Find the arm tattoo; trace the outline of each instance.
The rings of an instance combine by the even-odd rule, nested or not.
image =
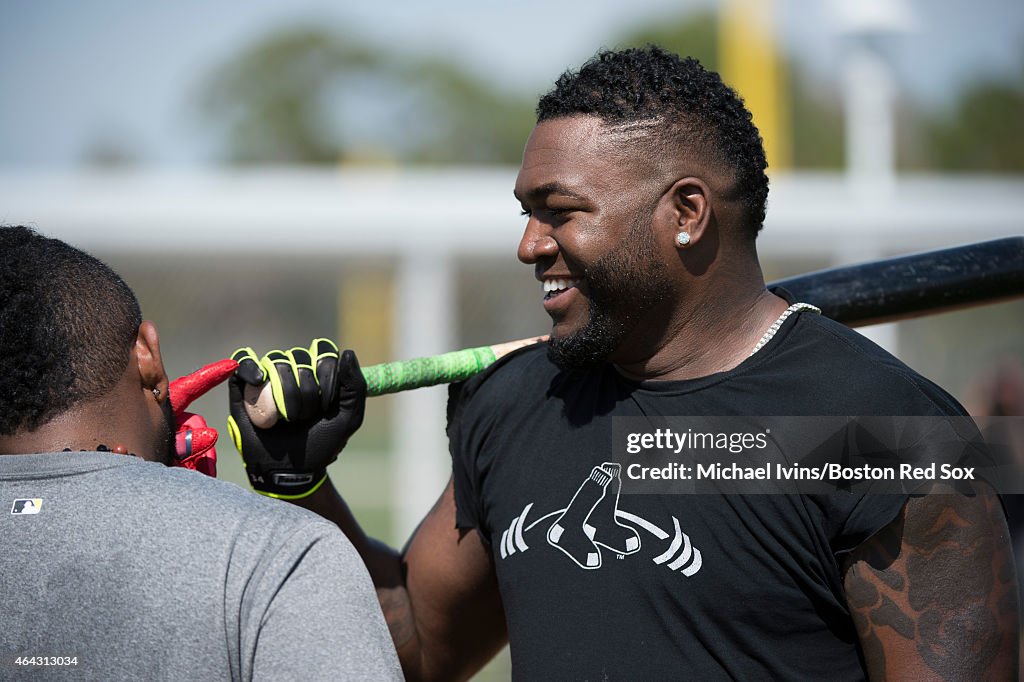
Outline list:
[[[1017,662],[1017,603],[1016,580],[1009,540],[999,500],[993,494],[969,497],[960,495],[930,495],[907,502],[899,518],[858,548],[844,577],[848,602],[872,681],[909,672],[948,680],[987,679],[1015,679]]]
[[[378,588],[377,593],[384,617],[393,639],[396,649],[401,649],[410,644],[416,637],[416,631],[407,591],[404,587],[392,587],[388,588]]]

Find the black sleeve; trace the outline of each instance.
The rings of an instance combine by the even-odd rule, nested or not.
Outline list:
[[[454,494],[456,509],[456,527],[460,529],[477,529],[486,542],[490,540],[482,529],[483,516],[480,504],[479,488],[480,482],[477,475],[476,458],[479,443],[474,443],[472,436],[474,429],[468,407],[479,383],[479,377],[468,381],[450,385],[447,413],[447,431],[452,462]]]
[[[484,484],[494,448],[488,449],[488,439],[501,437],[497,435],[506,419],[509,410],[517,409],[520,403],[514,398],[523,390],[517,379],[531,372],[522,365],[532,357],[545,357],[545,344],[533,344],[516,350],[502,357],[484,371],[464,382],[450,385],[447,411],[449,448],[452,459],[454,495],[456,506],[456,527],[462,529],[476,529],[487,544],[491,544],[491,529],[488,523],[484,498]]]
[[[980,444],[977,429],[970,417],[955,415],[933,415],[921,417],[872,417],[858,419],[853,426],[853,437],[857,442],[858,460],[876,464],[889,461],[926,469],[933,467],[937,476],[941,476],[941,466],[946,465],[954,467],[970,466],[984,471],[986,452]],[[832,546],[837,553],[851,550],[868,539],[895,519],[911,496],[926,493],[933,483],[945,483],[962,492],[969,493],[970,487],[962,487],[958,481],[926,478],[910,480],[897,476],[897,480],[873,482],[866,490],[855,493],[840,491],[831,495],[829,502],[833,527]]]
[[[895,520],[910,497],[910,494],[882,494],[837,492],[831,495],[829,502],[834,531],[831,541],[832,551],[838,554],[853,550]]]

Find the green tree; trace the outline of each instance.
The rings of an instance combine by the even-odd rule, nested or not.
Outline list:
[[[383,57],[373,50],[318,28],[292,28],[273,35],[250,47],[215,71],[205,82],[200,95],[201,114],[208,120],[224,128],[228,160],[233,162],[296,163],[334,163],[343,155],[344,143],[326,124],[323,96],[331,82],[340,75],[352,75],[364,71],[372,72],[382,68]]]
[[[692,14],[688,14],[642,26],[625,35],[619,43],[622,47],[642,47],[650,43],[681,55],[694,57],[707,68],[713,70],[718,70],[718,35],[717,18],[714,12],[703,11]]]
[[[438,60],[405,63],[401,69],[405,83],[418,83],[423,90],[429,129],[420,135],[409,157],[411,161],[423,163],[488,163],[519,164],[524,144],[535,122],[533,99],[528,95],[503,93],[475,78],[455,64]]]
[[[533,123],[530,98],[500,93],[450,63],[387,52],[325,27],[293,27],[263,38],[214,71],[202,84],[198,109],[203,120],[223,129],[226,160],[237,163],[283,163],[326,164],[371,158],[420,163],[515,163],[520,157],[523,142]],[[367,150],[367,140],[375,140],[375,147]]]
[[[504,92],[451,61],[389,51],[322,25],[289,27],[260,39],[210,74],[200,91],[199,108],[202,119],[221,130],[225,157],[229,162],[327,164],[379,159],[409,163],[517,163],[533,122],[534,95]],[[916,108],[907,101],[900,103],[898,132],[899,160],[901,167],[965,171],[1024,172],[1024,64],[1017,80],[980,82],[966,89],[944,116]],[[841,168],[844,161],[844,134],[839,96],[833,84],[813,82],[792,58],[782,55],[790,85],[793,164],[797,168]],[[716,14],[708,11],[661,19],[622,35],[616,46],[635,46],[654,43],[681,54],[692,55],[712,69],[718,66]]]
[[[1018,78],[1006,81],[989,80],[970,85],[959,98],[949,114],[926,118],[924,139],[928,166],[951,171],[979,171],[1003,173],[1024,173],[1024,61],[1022,67]]]
[[[783,67],[789,74],[787,80],[790,84],[793,165],[798,168],[840,168],[843,163],[843,126],[838,94],[834,89],[813,83],[807,78],[790,57],[781,54]],[[625,47],[655,44],[682,55],[694,57],[710,70],[718,70],[718,20],[715,12],[703,11],[653,23],[630,32],[619,43]]]
[[[789,70],[795,75],[790,79],[791,93],[791,115],[793,151],[792,161],[794,168],[809,168],[839,170],[845,163],[845,150],[843,118],[839,94],[834,89],[813,83],[790,63]]]

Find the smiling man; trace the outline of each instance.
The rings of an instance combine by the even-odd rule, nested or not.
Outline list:
[[[610,361],[635,377],[686,378],[721,370],[743,355],[788,304],[765,290],[752,241],[763,220],[767,181],[759,137],[751,124],[745,140],[734,144],[746,168],[735,169],[725,158],[715,162],[689,155],[651,156],[654,146],[677,144],[696,136],[697,122],[657,125],[572,114],[567,95],[554,92],[541,102],[539,123],[527,143],[515,191],[529,220],[518,254],[521,261],[535,266],[536,277],[545,285],[544,307],[552,319],[550,358],[564,367],[579,367]],[[727,347],[703,348],[692,344],[684,351],[671,341],[683,328],[720,337]],[[746,234],[721,235],[721,224],[743,224]],[[703,277],[672,276],[678,268]],[[694,350],[707,351],[710,357],[694,354]]]
[[[952,397],[876,346],[781,291],[766,291],[754,243],[764,220],[768,186],[761,138],[737,95],[695,61],[650,48],[601,53],[578,71],[565,73],[541,101],[514,190],[528,221],[517,253],[542,283],[543,306],[552,318],[551,341],[507,356],[453,393],[449,426],[454,478],[401,554],[366,538],[328,481],[303,501],[344,528],[371,570],[406,673],[412,679],[466,678],[508,639],[516,679],[1012,679],[1016,670],[1017,599],[1008,537],[999,501],[993,495],[873,495],[844,492],[796,495],[621,495],[625,464],[613,446],[613,419],[688,416],[906,415],[944,420],[965,414]]]

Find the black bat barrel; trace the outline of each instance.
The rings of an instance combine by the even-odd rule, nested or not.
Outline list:
[[[1015,236],[861,264],[827,269],[772,282],[769,286],[781,286],[791,292],[796,300],[815,304],[827,316],[850,326],[860,326],[897,319],[904,319],[959,307],[1024,296],[1024,236]]]

